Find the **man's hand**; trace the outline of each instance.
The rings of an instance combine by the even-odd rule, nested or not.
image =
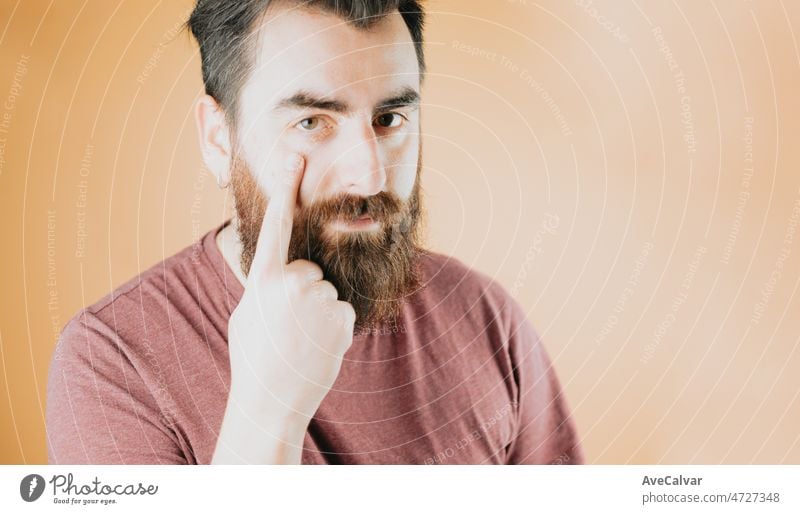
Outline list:
[[[352,343],[355,312],[349,303],[339,301],[335,287],[325,279],[319,266],[307,260],[287,262],[297,196],[304,170],[304,159],[298,155],[291,155],[278,179],[264,216],[255,254],[247,279],[243,296],[230,318],[228,332],[231,372],[231,388],[224,420],[212,463],[249,461],[255,463],[300,462],[303,440],[308,424],[338,375],[343,356]]]

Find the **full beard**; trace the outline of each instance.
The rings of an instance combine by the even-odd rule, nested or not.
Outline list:
[[[422,211],[420,197],[420,164],[418,164],[415,182],[409,199],[405,202],[392,192],[384,191],[369,197],[364,197],[343,193],[330,198],[317,201],[306,207],[296,209],[288,253],[288,262],[300,259],[310,260],[320,266],[326,279],[336,287],[339,299],[352,305],[356,314],[355,327],[357,331],[372,329],[383,323],[394,323],[406,298],[414,293],[420,286],[418,262],[422,250],[420,240]],[[241,245],[241,265],[243,273],[247,276],[253,261],[267,201],[250,169],[242,159],[234,158],[232,182],[238,222],[237,229]],[[380,229],[371,231],[337,231],[329,228],[333,220],[350,221],[366,214],[380,224]]]

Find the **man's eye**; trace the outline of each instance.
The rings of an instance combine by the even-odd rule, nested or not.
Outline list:
[[[317,117],[308,118],[301,120],[298,124],[298,126],[307,131],[311,131],[315,130],[320,126],[321,120]]]
[[[398,113],[386,113],[378,116],[375,120],[376,124],[383,128],[392,128],[399,127],[405,119]]]

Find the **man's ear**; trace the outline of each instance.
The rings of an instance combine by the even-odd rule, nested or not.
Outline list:
[[[200,147],[204,161],[209,170],[215,175],[217,182],[222,188],[227,187],[231,179],[231,172],[232,156],[230,136],[230,132],[224,112],[215,99],[208,95],[203,95],[197,102],[195,108],[195,118],[198,132]]]

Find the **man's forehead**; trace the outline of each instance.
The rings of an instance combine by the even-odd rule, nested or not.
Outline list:
[[[296,91],[339,91],[339,97],[351,94],[356,101],[359,95],[382,95],[406,87],[419,88],[419,68],[413,41],[400,13],[396,11],[380,19],[367,29],[357,27],[332,13],[290,5],[281,5],[276,8],[270,8],[253,35],[256,39],[254,46],[253,67],[249,81],[262,92],[279,100]]]

